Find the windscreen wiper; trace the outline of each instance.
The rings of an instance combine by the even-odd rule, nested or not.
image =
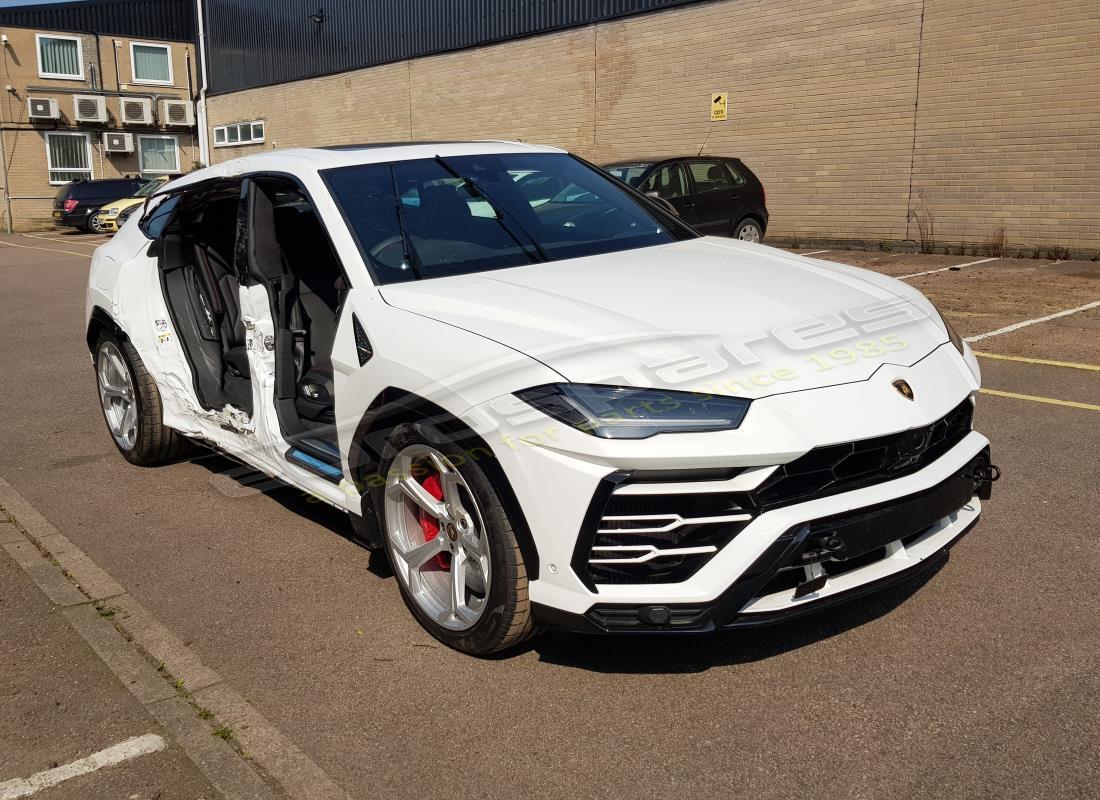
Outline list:
[[[395,210],[404,261],[413,272],[417,279],[423,279],[423,274],[419,257],[411,243],[405,227],[401,197],[397,185],[396,177],[391,167],[390,173],[395,201]]]
[[[528,246],[534,249],[541,261],[551,261],[550,256],[538,242],[512,215],[508,213],[487,195],[485,191],[471,179],[463,175],[453,168],[442,156],[436,155],[434,159],[441,167],[453,177],[462,181],[472,194],[488,204],[496,216],[497,220],[505,231],[522,250],[530,256]],[[527,246],[513,232],[512,227],[518,230],[527,241]]]

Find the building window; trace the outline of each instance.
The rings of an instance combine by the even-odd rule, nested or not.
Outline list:
[[[173,81],[170,45],[130,42],[130,48],[133,83],[171,85]]]
[[[60,185],[75,180],[93,178],[90,136],[82,133],[46,133],[47,157],[50,185]]]
[[[180,173],[178,142],[176,136],[138,135],[139,170],[143,176],[150,176],[170,174],[176,174]]]
[[[83,70],[82,43],[78,37],[68,36],[36,34],[39,73],[39,77],[84,80]]]
[[[265,125],[263,121],[252,121],[214,127],[214,146],[230,146],[261,143],[264,141]]]

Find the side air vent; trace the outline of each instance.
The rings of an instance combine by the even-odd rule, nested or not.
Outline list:
[[[357,356],[360,366],[365,365],[373,356],[373,348],[357,316],[352,314],[352,322]]]
[[[121,122],[126,125],[152,125],[152,101],[147,98],[124,98],[120,100]]]
[[[625,489],[641,484],[625,483],[621,474],[605,482],[593,500],[577,545],[572,566],[590,587],[599,584],[645,584],[681,582],[691,577],[754,518],[754,512],[740,493],[701,493],[633,494]]]

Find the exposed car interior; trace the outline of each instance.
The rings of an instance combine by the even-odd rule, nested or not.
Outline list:
[[[276,333],[272,343],[275,359],[275,405],[285,438],[326,463],[336,453],[331,355],[339,308],[348,285],[335,252],[311,204],[293,182],[278,178],[255,178],[244,184],[235,180],[187,192],[179,199],[161,236],[160,264],[165,294],[183,347],[194,372],[197,396],[206,409],[221,411],[227,404],[251,414],[253,406],[246,333],[240,310],[240,278],[258,282],[268,290]]]
[[[271,299],[275,333],[275,405],[285,438],[296,447],[287,456],[309,467],[324,472],[324,466],[339,461],[335,429],[335,404],[331,355],[339,311],[348,286],[341,264],[318,216],[301,190],[290,180],[272,177],[252,178],[245,194],[248,224],[247,269],[251,277],[266,287]]]
[[[252,392],[244,326],[240,314],[238,277],[233,267],[238,220],[239,183],[230,183],[184,194],[175,207],[160,239],[160,266],[165,296],[182,346],[192,368],[198,400],[208,410],[220,410],[229,405],[251,414],[253,410]]]

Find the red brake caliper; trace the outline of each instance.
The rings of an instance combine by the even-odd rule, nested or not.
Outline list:
[[[419,520],[426,542],[432,540],[440,534],[440,522],[423,509],[418,509]],[[421,483],[428,493],[438,500],[443,500],[443,492],[440,478],[438,474],[432,474]],[[450,553],[438,553],[431,562],[440,570],[449,571],[450,567]]]

